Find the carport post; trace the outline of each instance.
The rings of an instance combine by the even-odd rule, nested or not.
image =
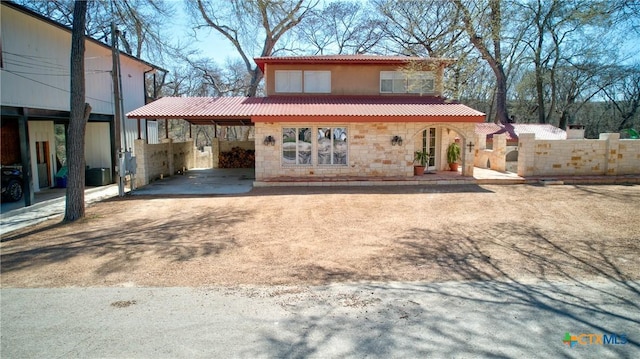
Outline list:
[[[25,207],[31,206],[34,202],[34,193],[32,183],[31,158],[28,131],[28,113],[26,108],[23,108],[23,114],[18,119],[18,123],[20,147],[23,181],[23,191]]]

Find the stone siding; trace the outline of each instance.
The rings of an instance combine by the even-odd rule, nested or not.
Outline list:
[[[519,153],[518,176],[548,176],[552,175],[565,176],[614,175],[640,174],[640,140],[620,140],[618,133],[606,133],[600,135],[600,139],[544,140],[536,140],[534,134],[519,134]]]
[[[617,174],[619,175],[640,174],[640,140],[623,139],[619,141],[617,163]]]
[[[441,134],[447,128],[458,133],[463,140],[474,138],[475,123],[325,123],[312,125],[295,123],[257,123],[255,128],[256,138],[256,181],[261,181],[281,177],[316,178],[351,176],[389,177],[393,176],[412,177],[414,152],[422,147],[422,130],[435,126]],[[311,127],[315,131],[319,127],[346,127],[348,135],[348,165],[317,165],[317,136],[312,136],[312,165],[286,165],[282,163],[282,127]],[[473,166],[473,154],[463,149],[463,174],[472,176]],[[435,163],[438,169],[446,168],[446,152],[440,150]],[[264,145],[263,140],[266,136],[275,136],[276,142],[274,146]],[[400,136],[403,140],[403,146],[393,146],[390,139],[394,136]],[[449,145],[443,143],[440,147]]]

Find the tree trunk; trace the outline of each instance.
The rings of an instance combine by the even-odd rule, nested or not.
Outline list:
[[[86,123],[92,107],[85,100],[85,88],[84,65],[85,41],[84,37],[87,1],[75,1],[74,10],[70,63],[71,77],[70,90],[70,116],[67,137],[67,161],[68,171],[66,197],[66,204],[64,221],[68,222],[77,220],[84,217],[85,213],[84,191],[85,179],[85,154],[84,156]]]
[[[491,11],[490,17],[490,21],[488,25],[491,33],[491,40],[493,44],[493,55],[489,50],[474,28],[470,11],[460,0],[453,0],[454,3],[461,12],[465,30],[469,36],[472,44],[480,53],[490,66],[496,78],[496,114],[495,123],[507,123],[509,118],[507,107],[507,77],[504,71],[501,56],[501,0],[493,0],[489,1],[489,7]]]

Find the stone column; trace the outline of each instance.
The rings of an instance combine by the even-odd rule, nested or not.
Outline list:
[[[146,147],[148,146],[145,139],[140,139],[138,140],[134,140],[134,150],[136,154],[136,166],[137,164],[135,179],[136,177],[136,188],[149,184],[148,160],[146,157]]]
[[[506,154],[507,136],[505,132],[501,134],[495,135],[493,137],[493,155],[491,161],[491,169],[504,172],[506,169]]]
[[[518,176],[522,177],[526,177],[534,175],[535,157],[535,133],[520,133],[519,136],[519,141],[518,145],[519,149],[518,154],[518,161],[517,172]]]
[[[211,160],[212,164],[212,168],[219,168],[219,160],[220,146],[219,139],[217,138],[213,138],[212,141],[211,148],[211,152],[212,158]]]
[[[602,133],[599,137],[600,140],[606,140],[605,151],[605,158],[604,165],[605,175],[610,175],[615,176],[618,172],[618,161],[619,149],[620,133]]]

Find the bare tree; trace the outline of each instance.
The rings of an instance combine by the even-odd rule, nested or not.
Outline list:
[[[201,0],[194,2],[188,2],[189,9],[194,19],[198,23],[195,29],[209,28],[218,32],[231,42],[240,56],[251,79],[249,87],[244,95],[251,97],[256,95],[258,87],[263,75],[259,68],[252,62],[251,57],[256,56],[264,57],[273,55],[278,52],[276,45],[286,34],[306,17],[318,1],[309,4],[309,0],[233,0],[225,2],[208,2]]]
[[[84,190],[85,182],[85,134],[86,124],[92,107],[85,100],[84,54],[85,50],[85,17],[87,6],[87,1],[76,1],[74,6],[70,66],[71,71],[70,90],[70,118],[67,136],[67,154],[68,178],[66,194],[66,204],[64,221],[75,221],[85,216]]]
[[[321,10],[311,12],[298,27],[299,38],[303,46],[308,44],[315,54],[361,54],[371,52],[379,43],[383,37],[381,21],[373,16],[374,12],[365,3],[354,1],[334,1],[329,3]]]
[[[162,33],[167,21],[172,13],[174,4],[168,1],[156,0],[98,0],[89,1],[85,24],[86,36],[101,40],[108,44],[111,34],[111,22],[115,20],[120,30],[119,35],[121,50],[139,58],[144,57],[154,60],[160,60],[168,45],[166,37]],[[74,0],[19,0],[20,3],[49,18],[67,26],[72,26],[74,6]]]
[[[465,31],[457,26],[461,14],[455,4],[439,0],[410,0],[406,1],[384,0],[375,0],[375,6],[385,20],[382,24],[385,36],[406,55],[417,56],[442,57],[451,56],[459,51],[462,44],[460,40]]]
[[[537,116],[539,123],[548,123],[558,106],[569,108],[576,99],[572,96],[566,97],[556,95],[562,82],[557,81],[557,71],[561,71],[566,75],[568,66],[575,68],[569,72],[574,73],[582,68],[590,70],[599,62],[606,66],[617,61],[616,51],[600,39],[605,38],[616,10],[616,2],[608,1],[580,0],[571,2],[534,0],[535,1],[516,2],[512,5],[518,8],[520,26],[527,34],[522,40],[530,52],[530,58],[534,66]],[[564,111],[559,123],[562,128],[567,124],[568,113]],[[594,77],[586,73],[573,78]],[[581,80],[572,82],[576,91]],[[572,63],[589,64],[585,67],[581,65],[573,66]],[[562,98],[568,99],[563,103],[556,103]]]
[[[480,4],[473,2],[469,5],[463,4],[461,0],[452,0],[461,13],[462,23],[471,43],[480,53],[482,57],[489,65],[494,73],[496,84],[495,98],[496,100],[496,117],[494,122],[499,123],[504,123],[508,122],[509,118],[507,106],[507,77],[504,70],[502,54],[502,0],[489,0],[486,8],[471,7]],[[485,41],[485,36],[489,38]]]
[[[620,131],[631,128],[635,126],[640,126],[640,65],[637,64],[626,68],[622,67],[617,67],[612,75],[616,77],[609,86],[603,86],[603,92],[617,114],[617,123],[609,130]]]

